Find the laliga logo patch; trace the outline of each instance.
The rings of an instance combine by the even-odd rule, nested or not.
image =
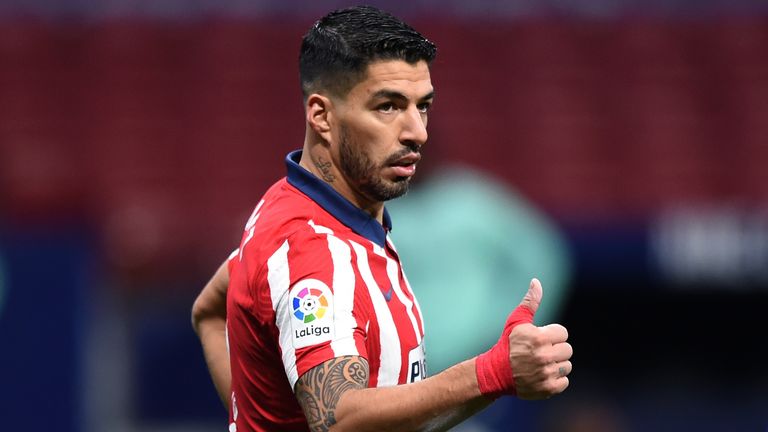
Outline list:
[[[333,296],[328,286],[320,280],[312,279],[306,279],[295,284],[290,293],[292,311],[293,343],[296,349],[332,340],[333,336]]]
[[[321,289],[313,288],[303,288],[293,299],[293,304],[294,316],[305,323],[309,323],[317,319],[322,319],[325,315],[328,309],[328,300]]]

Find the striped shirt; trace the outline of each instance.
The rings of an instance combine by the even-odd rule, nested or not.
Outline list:
[[[421,380],[426,376],[423,342],[424,329],[420,309],[402,269],[396,250],[388,235],[391,225],[388,213],[384,212],[384,226],[345,199],[328,185],[298,165],[302,152],[289,153],[286,159],[288,175],[269,189],[247,222],[240,246],[229,259],[230,282],[227,301],[228,337],[232,375],[232,401],[230,413],[230,431],[308,430],[305,417],[293,393],[295,382],[307,371],[324,362],[340,356],[359,355],[369,363],[369,387],[384,387]]]

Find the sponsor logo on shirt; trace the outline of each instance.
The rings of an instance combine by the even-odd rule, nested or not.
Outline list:
[[[301,348],[332,340],[333,334],[333,296],[328,286],[320,280],[312,279],[305,279],[295,284],[290,293],[290,299],[293,317],[292,321],[293,339],[294,348]]]
[[[409,383],[420,381],[427,377],[426,358],[423,340],[420,345],[413,349],[409,353],[409,367],[407,379]]]

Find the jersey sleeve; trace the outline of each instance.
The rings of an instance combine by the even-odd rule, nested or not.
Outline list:
[[[353,262],[350,245],[333,235],[331,231],[310,224],[306,228],[293,233],[269,260],[267,277],[273,293],[273,303],[283,364],[292,389],[300,376],[312,368],[324,362],[340,356],[357,355],[367,358],[364,344],[367,319],[364,308],[355,306],[355,287],[360,286]]]
[[[229,274],[231,274],[235,265],[237,261],[238,260],[235,259],[239,257],[240,249],[238,248],[231,252],[227,259],[227,269]]]

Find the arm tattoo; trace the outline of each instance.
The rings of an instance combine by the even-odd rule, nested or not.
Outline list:
[[[331,171],[332,164],[330,161],[324,162],[322,157],[317,159],[319,160],[313,162],[316,167],[322,172],[322,179],[328,183],[333,183],[335,180],[335,175]]]
[[[317,366],[302,375],[296,384],[296,397],[306,416],[311,430],[325,432],[336,423],[335,410],[341,395],[346,391],[352,389],[360,389],[368,387],[369,371],[367,361],[363,358],[354,355],[335,358]]]

